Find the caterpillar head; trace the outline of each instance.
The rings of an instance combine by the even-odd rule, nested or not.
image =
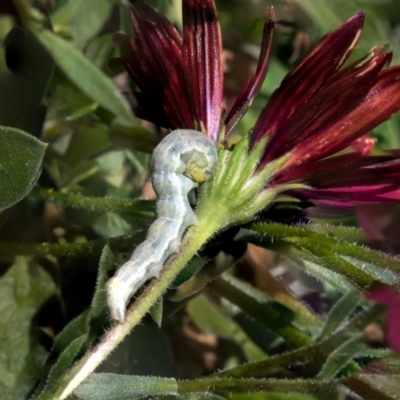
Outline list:
[[[185,174],[189,177],[194,181],[198,183],[204,182],[210,179],[215,172],[217,167],[217,164],[215,156],[213,157],[206,153],[195,150],[191,150],[190,158],[186,160],[186,167]]]

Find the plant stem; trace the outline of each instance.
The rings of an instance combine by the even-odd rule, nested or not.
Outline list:
[[[75,257],[84,256],[91,253],[96,247],[100,248],[108,243],[114,246],[116,245],[123,249],[132,241],[136,234],[128,234],[108,239],[98,239],[90,241],[70,243],[50,243],[46,242],[40,243],[25,243],[0,241],[0,252],[2,258],[11,257],[18,255],[35,256],[41,256],[52,255],[56,257],[63,257],[68,256]]]
[[[47,189],[40,189],[35,192],[41,199],[65,205],[72,208],[81,209],[92,212],[97,212],[101,213],[109,211],[128,213],[139,218],[150,219],[154,219],[154,202],[147,200],[127,199],[108,197],[95,197],[83,196],[78,194],[68,193],[64,193]]]
[[[192,381],[184,381],[178,382],[178,393],[206,392],[210,391],[213,393],[228,393],[243,392],[247,393],[256,392],[264,392],[293,393],[297,392],[302,393],[306,392],[311,394],[332,393],[336,390],[337,384],[334,380],[329,381],[324,381],[313,379],[300,379],[296,380],[280,379],[229,379],[210,378]]]
[[[208,221],[204,221],[200,226],[195,226],[190,228],[182,241],[181,252],[173,255],[166,263],[159,279],[153,280],[127,311],[125,323],[121,324],[116,324],[108,331],[96,346],[72,367],[62,380],[56,396],[57,399],[64,399],[70,395],[78,386],[83,381],[94,371],[132,330],[141,320],[150,309],[155,302],[160,298],[176,277],[189,261],[204,244],[218,229],[218,224],[209,217]]]

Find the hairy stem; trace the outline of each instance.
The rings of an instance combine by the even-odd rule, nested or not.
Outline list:
[[[335,392],[337,384],[335,381],[320,381],[313,379],[300,379],[296,380],[280,379],[229,379],[207,378],[194,381],[184,381],[178,382],[178,393],[206,392],[210,391],[214,393],[226,393],[243,392],[247,393],[256,392],[266,392],[291,393],[298,392],[302,393],[306,392],[312,394],[331,393]]]
[[[101,213],[109,211],[128,213],[138,218],[149,219],[154,219],[154,202],[149,200],[127,199],[108,197],[95,197],[83,196],[78,194],[68,193],[64,193],[47,189],[40,189],[35,192],[41,199],[50,201],[67,206],[72,208],[81,209],[92,212],[97,212]]]
[[[133,234],[129,234],[107,239],[98,239],[90,241],[71,243],[50,243],[46,242],[40,243],[27,243],[0,241],[0,249],[1,257],[4,258],[12,257],[16,255],[37,256],[42,256],[51,255],[58,257],[72,256],[73,257],[84,256],[92,252],[97,247],[101,248],[103,246],[107,243],[114,245],[118,245],[122,248],[125,248],[127,244],[131,242],[135,235]]]

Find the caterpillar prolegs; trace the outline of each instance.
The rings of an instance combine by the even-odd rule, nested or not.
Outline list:
[[[126,306],[129,300],[138,289],[148,280],[154,277],[158,277],[167,258],[178,250],[183,234],[188,226],[199,223],[189,203],[187,196],[190,191],[200,183],[209,180],[217,168],[217,152],[214,143],[203,133],[193,130],[174,130],[155,148],[153,155],[153,163],[152,184],[158,198],[156,205],[157,218],[149,229],[145,241],[136,248],[127,262],[121,266],[107,284],[107,300],[112,319],[124,322]]]

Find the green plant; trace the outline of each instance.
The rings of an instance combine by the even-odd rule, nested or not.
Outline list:
[[[288,2],[292,12],[277,7],[278,19],[270,8],[265,23],[257,19],[245,40],[255,42],[252,34],[263,29],[258,65],[241,92],[224,81],[220,29],[213,0],[183,0],[183,40],[163,14],[142,3],[133,5],[133,30],[129,6],[106,0],[66,0],[54,3],[16,0],[4,8],[21,26],[12,28],[10,17],[0,16],[0,34],[4,40],[0,66],[0,261],[4,273],[0,278],[0,337],[5,349],[0,352],[0,388],[5,398],[62,399],[68,396],[85,399],[225,399],[338,399],[355,393],[365,399],[396,399],[399,388],[399,342],[396,329],[400,268],[399,259],[364,244],[367,240],[348,207],[356,207],[364,232],[374,212],[364,204],[397,204],[400,169],[398,152],[384,149],[398,146],[398,116],[373,131],[379,142],[371,156],[373,138],[365,135],[400,109],[399,67],[386,68],[392,56],[385,46],[376,46],[362,60],[342,66],[352,49],[357,59],[375,44],[377,34],[394,42],[398,20],[398,5],[389,0],[386,7],[368,1],[364,41],[360,43],[362,54],[354,50],[365,18],[360,11],[344,22],[359,4],[318,3],[319,13],[308,1]],[[169,129],[198,129],[215,142],[219,152],[218,171],[196,191],[196,215],[200,224],[188,228],[178,252],[169,257],[159,278],[146,284],[129,306],[124,323],[112,322],[107,308],[105,285],[135,246],[139,244],[155,216],[153,200],[143,200],[152,151]],[[276,256],[274,263],[295,265],[321,282],[316,306],[326,303],[330,309],[317,313],[266,271],[262,262],[252,263],[269,285],[263,286],[238,263],[247,249],[247,260],[258,248]],[[292,61],[286,50],[306,34],[310,42],[322,26],[331,29],[344,24],[323,40],[285,79],[279,90],[274,91]],[[220,21],[228,40],[237,34],[231,30],[242,18],[241,2],[221,3]],[[364,327],[386,321],[387,347],[373,348],[366,342]],[[176,3],[162,3],[163,11],[179,26]],[[136,102],[120,93],[129,87],[125,69],[131,76]],[[113,33],[121,28],[126,33],[115,36],[119,51],[112,41]],[[376,224],[371,231],[376,237],[385,235]],[[231,104],[221,119],[223,98]],[[333,209],[348,210],[332,220]],[[278,20],[278,33],[273,43],[274,21]],[[253,47],[232,45],[237,55],[241,50]],[[145,123],[133,115],[131,103],[137,115],[153,123]],[[232,101],[231,92],[238,92],[237,101]],[[257,4],[249,6],[257,16]],[[285,25],[291,32],[279,31]]]

